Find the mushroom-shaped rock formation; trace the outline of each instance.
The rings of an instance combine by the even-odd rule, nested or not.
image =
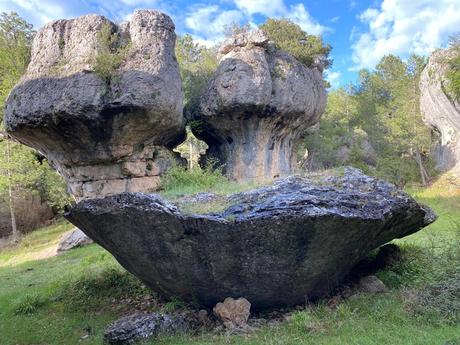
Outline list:
[[[130,22],[119,26],[98,15],[89,15],[69,20],[58,20],[45,25],[37,34],[33,43],[31,60],[26,73],[11,93],[7,101],[5,121],[7,131],[19,141],[44,153],[53,165],[66,179],[72,193],[77,199],[92,198],[129,191],[133,192],[154,190],[158,183],[160,174],[171,165],[172,153],[169,149],[182,140],[185,135],[182,112],[182,88],[177,62],[174,55],[175,38],[174,25],[169,16],[157,11],[139,10],[134,13]]]
[[[440,144],[435,148],[434,156],[438,169],[444,171],[452,169],[458,171],[460,168],[460,103],[448,94],[446,86],[448,82],[446,78],[446,73],[449,67],[447,61],[451,57],[457,53],[452,49],[439,50],[432,54],[427,65],[422,73],[420,83],[421,94],[420,99],[420,104],[424,122],[436,130],[440,133]]]
[[[430,209],[420,205],[408,195],[390,184],[364,175],[359,170],[348,168],[343,175],[281,178],[272,185],[247,192],[221,197],[207,195],[208,202],[217,210],[220,203],[221,211],[208,214],[195,214],[187,212],[191,203],[196,206],[197,201],[190,197],[179,202],[175,205],[154,194],[128,193],[103,198],[82,201],[71,208],[66,217],[102,246],[112,253],[125,268],[142,279],[151,288],[169,296],[175,296],[185,300],[195,300],[209,307],[228,297],[249,299],[255,309],[304,303],[306,299],[323,296],[336,287],[355,264],[371,250],[391,240],[412,234],[432,222],[436,217]]]
[[[297,140],[305,134],[306,130],[318,122],[326,103],[326,94],[321,70],[317,68],[308,68],[286,52],[276,49],[262,29],[240,34],[224,42],[220,49],[222,56],[218,68],[201,98],[199,111],[195,117],[196,123],[194,134],[208,144],[207,157],[212,157],[222,163],[228,177],[238,180],[262,180],[289,174],[295,163],[295,147]]]

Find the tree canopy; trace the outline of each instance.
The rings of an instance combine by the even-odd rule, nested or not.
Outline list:
[[[287,51],[295,57],[301,62],[308,66],[312,66],[314,64],[318,64],[326,69],[332,65],[332,59],[328,58],[332,48],[329,44],[325,44],[320,36],[311,35],[303,31],[300,26],[287,19],[274,19],[270,18],[263,24],[259,27],[264,30],[275,44],[277,48]]]

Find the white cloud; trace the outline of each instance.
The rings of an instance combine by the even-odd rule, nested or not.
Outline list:
[[[341,73],[336,71],[327,71],[326,74],[326,79],[330,84],[333,89],[334,87],[334,89],[339,87],[341,82],[340,77],[341,79]]]
[[[296,23],[306,32],[310,34],[317,35],[323,34],[325,31],[329,31],[330,29],[326,27],[321,25],[312,18],[310,14],[305,8],[303,4],[299,3],[291,6],[289,13],[285,16],[290,19],[295,23]]]
[[[284,2],[284,0],[273,0],[268,4],[266,0],[233,0],[238,9],[242,11],[246,16],[250,17],[256,14],[262,15],[266,17],[279,18],[288,18],[301,27],[305,31],[310,34],[318,35],[331,30],[315,21],[305,7],[303,3],[299,3],[293,4],[288,7]]]
[[[404,56],[413,53],[425,55],[444,44],[448,36],[458,31],[460,27],[460,0],[422,0],[418,1],[398,0],[384,0],[379,8],[370,8],[360,14],[359,19],[368,26],[368,31],[360,33],[354,32],[352,39],[356,41],[352,45],[352,57],[354,64],[351,70],[357,70],[361,68],[373,68],[384,55],[393,54]]]
[[[192,11],[188,13],[185,19],[185,24],[187,28],[191,30],[195,39],[200,43],[208,46],[214,44],[221,39],[222,40],[225,27],[234,23],[240,23],[245,18],[243,13],[238,10],[223,10],[217,5],[212,5],[210,6],[201,6],[197,7]]]
[[[27,20],[37,26],[41,26],[45,23],[58,18],[65,18],[69,16],[68,12],[61,4],[54,1],[28,0],[14,1],[16,0],[7,0],[5,1],[0,1],[0,12],[10,12],[12,11],[17,12]]]

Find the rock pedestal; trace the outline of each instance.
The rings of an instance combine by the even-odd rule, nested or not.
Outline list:
[[[58,20],[45,25],[37,34],[33,42],[31,62],[25,75],[11,93],[6,103],[5,122],[7,131],[19,141],[44,153],[55,168],[64,176],[73,195],[78,199],[93,198],[125,192],[148,191],[155,190],[161,174],[170,166],[173,159],[170,149],[183,139],[185,133],[182,112],[182,90],[177,61],[174,55],[175,35],[173,22],[169,17],[158,11],[139,10],[134,13],[130,23],[118,26],[99,15],[89,15],[69,20]]]
[[[263,180],[289,174],[296,162],[295,151],[296,144],[309,128],[318,122],[326,103],[326,94],[321,71],[317,68],[308,68],[289,54],[276,49],[263,31],[257,30],[252,32],[240,34],[224,42],[220,50],[222,55],[219,66],[200,101],[200,113],[195,120],[197,125],[192,128],[195,135],[205,141],[210,146],[205,157],[215,159],[222,164],[228,177],[238,180]]]

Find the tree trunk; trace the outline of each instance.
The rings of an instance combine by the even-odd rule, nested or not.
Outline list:
[[[13,195],[13,191],[11,179],[11,171],[10,164],[11,158],[10,143],[8,139],[6,139],[6,147],[7,169],[8,184],[9,200],[9,205],[11,217],[12,233],[12,237],[15,242],[19,237],[16,220],[15,213],[14,200]]]
[[[415,151],[415,158],[419,166],[420,173],[422,181],[423,186],[425,186],[426,188],[428,181],[429,177],[427,172],[423,165],[423,164],[420,152],[418,148],[416,148]]]
[[[193,145],[192,140],[189,140],[189,169],[192,170],[193,168]]]

